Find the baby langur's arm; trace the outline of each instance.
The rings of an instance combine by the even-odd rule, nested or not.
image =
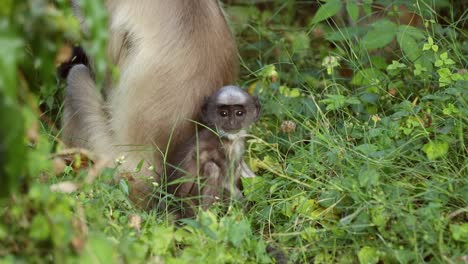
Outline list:
[[[256,176],[252,170],[249,167],[243,159],[240,164],[240,175],[244,178],[251,178],[256,177]]]

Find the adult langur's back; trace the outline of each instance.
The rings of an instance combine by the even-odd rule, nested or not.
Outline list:
[[[110,35],[108,51],[111,60],[118,68],[120,72],[119,79],[105,87],[106,101],[99,93],[87,67],[80,65],[74,66],[68,75],[63,118],[63,137],[65,142],[73,146],[87,148],[110,160],[125,155],[125,159],[121,172],[132,172],[141,160],[146,161],[139,174],[130,177],[133,198],[143,198],[140,202],[145,202],[150,188],[148,182],[140,179],[138,175],[150,176],[154,177],[153,181],[160,181],[159,176],[162,172],[162,155],[168,150],[169,156],[174,146],[187,140],[193,133],[193,123],[187,120],[196,119],[204,97],[210,95],[219,87],[234,82],[237,72],[237,53],[235,44],[217,0],[196,1],[192,0],[141,0],[137,1],[107,0],[106,5],[109,12],[109,29]],[[153,164],[156,172],[146,169]]]

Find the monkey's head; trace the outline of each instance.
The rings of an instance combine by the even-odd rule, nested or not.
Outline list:
[[[258,98],[252,96],[240,88],[239,87],[230,85],[231,86],[225,86],[209,97],[205,99],[205,102],[202,108],[202,118],[206,125],[218,130],[221,133],[234,134],[249,127],[253,123],[258,120],[260,113],[260,106]]]

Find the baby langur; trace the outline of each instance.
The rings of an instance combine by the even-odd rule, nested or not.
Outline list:
[[[254,173],[249,168],[243,159],[244,149],[244,138],[247,134],[247,130],[251,124],[258,120],[260,113],[260,105],[257,97],[253,97],[237,86],[225,86],[211,96],[206,98],[201,113],[201,117],[204,126],[199,126],[196,135],[177,149],[173,158],[170,162],[172,168],[168,175],[169,186],[168,191],[179,198],[186,198],[183,212],[181,213],[181,217],[190,217],[194,215],[193,208],[199,205],[205,210],[218,199],[223,200],[241,198],[242,192],[241,177],[255,177]]]

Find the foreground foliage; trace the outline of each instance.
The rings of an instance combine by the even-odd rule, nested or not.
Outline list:
[[[273,263],[271,248],[282,249],[293,263],[462,263],[468,261],[468,191],[466,133],[468,110],[467,105],[468,91],[466,14],[462,3],[454,5],[446,1],[350,1],[330,0],[320,5],[314,1],[276,1],[252,5],[248,2],[235,1],[227,6],[242,58],[241,84],[261,97],[264,115],[248,141],[247,161],[259,177],[244,181],[247,203],[216,207],[193,220],[185,220],[182,226],[174,225],[165,209],[145,212],[134,207],[128,198],[129,187],[124,181],[113,184],[114,168],[101,169],[91,153],[76,151],[66,154],[58,139],[62,89],[55,78],[55,66],[67,52],[71,43],[81,41],[95,58],[98,82],[108,66],[101,55],[105,42],[105,15],[100,4],[94,1],[82,1],[92,33],[83,37],[66,1],[42,1],[8,2],[0,4],[0,113],[1,117],[0,140],[0,257],[5,262],[27,261],[148,262],[186,263],[195,260],[210,263]],[[154,182],[155,195],[164,195],[164,190]]]

